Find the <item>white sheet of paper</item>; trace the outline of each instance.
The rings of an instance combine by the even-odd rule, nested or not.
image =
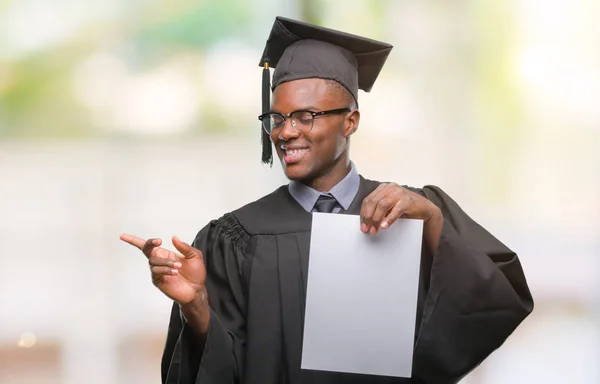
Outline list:
[[[399,219],[388,228],[375,235],[360,232],[360,217],[355,215],[313,213],[302,358],[301,369],[306,369],[400,377],[411,377],[423,225],[422,220]]]

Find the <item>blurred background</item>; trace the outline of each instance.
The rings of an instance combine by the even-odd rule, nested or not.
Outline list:
[[[451,195],[467,212],[519,254],[536,301],[536,310],[505,344],[462,382],[468,384],[531,383],[600,383],[600,25],[598,0],[421,1],[397,0],[87,0],[0,0],[0,384],[160,383],[159,364],[167,329],[170,302],[152,286],[144,255],[117,240],[121,232],[166,239],[175,234],[190,241],[208,221],[268,193],[286,181],[278,163],[271,168],[260,164],[260,56],[275,16],[284,15],[392,43],[395,47],[371,94],[360,93],[362,120],[352,144],[352,156],[359,172],[369,178],[417,186],[436,183]]]

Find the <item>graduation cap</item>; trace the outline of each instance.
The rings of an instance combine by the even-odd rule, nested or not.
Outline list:
[[[318,78],[334,80],[343,85],[357,101],[359,88],[369,93],[392,48],[389,44],[358,36],[282,17],[276,17],[275,21],[266,44],[259,66],[263,67],[262,88],[262,111],[266,114],[270,109],[270,94],[279,84],[289,81],[308,78]],[[272,149],[270,137],[261,126],[262,138],[262,163],[272,164]],[[273,75],[273,83],[271,87],[269,68],[275,68]]]

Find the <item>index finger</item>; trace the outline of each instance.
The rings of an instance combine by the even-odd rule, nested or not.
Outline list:
[[[142,250],[146,242],[147,241],[143,239],[130,234],[121,234],[120,237],[121,240],[130,244],[136,247],[141,250]]]
[[[362,224],[364,224],[365,231],[368,231],[373,224],[372,217],[375,212],[378,202],[389,193],[386,189],[389,186],[386,184],[380,184],[375,190],[364,199],[361,207],[360,216],[360,220]],[[360,226],[363,227],[363,225]]]

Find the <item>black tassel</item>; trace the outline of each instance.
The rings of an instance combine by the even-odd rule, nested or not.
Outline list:
[[[271,91],[270,86],[270,75],[269,64],[265,60],[262,76],[262,113],[267,113],[270,109],[270,95]],[[272,145],[270,135],[263,129],[261,121],[262,145],[262,163],[271,166],[273,161],[272,154]]]

